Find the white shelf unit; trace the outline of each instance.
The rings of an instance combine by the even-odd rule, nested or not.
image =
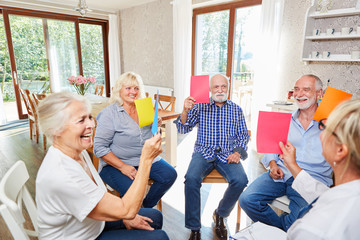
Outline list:
[[[360,15],[360,9],[352,8],[347,8],[343,9],[329,10],[329,11],[325,13],[317,12],[319,11],[314,11],[309,14],[309,17],[314,18],[322,18],[337,17],[352,16],[356,15]]]
[[[336,29],[340,32],[336,32],[332,35],[328,35],[325,33],[327,28],[330,28],[330,26],[325,26],[320,30],[324,33],[320,33],[320,35],[313,35],[313,31],[316,25],[316,21],[320,21],[321,19],[332,18],[344,18],[359,15],[360,17],[360,9],[352,8],[338,9],[330,10],[326,13],[322,13],[316,10],[315,2],[307,11],[306,15],[303,42],[302,61],[306,63],[315,61],[320,62],[360,62],[360,59],[351,59],[350,54],[346,52],[341,54],[331,54],[330,58],[314,58],[310,57],[312,51],[317,51],[314,48],[315,43],[321,46],[321,42],[325,41],[326,42],[332,41],[335,43],[339,41],[344,41],[344,42],[356,40],[360,40],[360,33],[356,32],[351,34],[343,35],[341,33],[341,29]],[[325,51],[331,51],[331,49],[322,49]],[[345,27],[357,27],[355,26],[342,26]],[[319,52],[322,53],[321,49]]]
[[[306,36],[305,39],[308,40],[338,40],[345,39],[349,40],[354,39],[358,39],[360,38],[360,34],[356,34],[342,35],[336,35],[332,34],[334,35],[330,35],[310,36]]]

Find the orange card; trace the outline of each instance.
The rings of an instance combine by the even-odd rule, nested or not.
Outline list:
[[[352,95],[348,93],[329,86],[326,90],[324,95],[314,115],[313,119],[317,121],[319,121],[322,119],[328,118],[333,109],[343,101],[351,99]]]

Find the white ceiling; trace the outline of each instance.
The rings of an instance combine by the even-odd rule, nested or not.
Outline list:
[[[112,10],[112,11],[131,7],[144,4],[155,1],[157,0],[86,0],[88,7],[89,8],[94,10],[99,9],[105,9]],[[62,4],[67,3],[75,6],[77,5],[79,1],[77,0],[41,0],[44,1]]]
[[[94,11],[99,12],[105,11],[106,12],[115,12],[119,10],[136,6],[156,1],[157,0],[86,0],[88,8]],[[70,9],[75,8],[78,4],[80,0],[0,0],[0,5],[21,6],[25,7],[28,6],[33,6],[44,7],[57,8]]]

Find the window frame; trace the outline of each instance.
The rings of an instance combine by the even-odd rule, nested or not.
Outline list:
[[[109,20],[86,17],[80,17],[71,15],[56,13],[34,10],[11,7],[4,6],[0,6],[0,12],[3,16],[4,25],[11,68],[12,81],[13,81],[19,119],[27,118],[27,114],[24,114],[22,108],[19,87],[15,73],[17,73],[16,64],[13,46],[10,23],[9,20],[9,15],[14,15],[41,18],[43,22],[43,27],[47,61],[48,71],[50,77],[49,54],[48,56],[49,47],[47,43],[46,35],[48,31],[46,21],[47,19],[71,21],[75,23],[75,32],[77,48],[77,55],[79,66],[78,65],[79,74],[83,76],[83,68],[81,51],[79,23],[98,25],[102,26],[102,34],[104,59],[105,93],[108,98],[110,95],[110,84],[108,44]]]
[[[196,46],[196,36],[197,16],[203,14],[216,12],[225,10],[229,10],[229,19],[228,40],[227,64],[226,70],[226,74],[229,78],[229,89],[231,89],[232,79],[231,80],[233,57],[233,47],[234,43],[236,14],[236,9],[246,7],[254,6],[262,4],[262,0],[242,0],[236,2],[204,7],[193,9],[192,30],[192,63],[191,70],[193,76],[195,73],[195,68]],[[228,98],[230,99],[231,95],[229,94]]]

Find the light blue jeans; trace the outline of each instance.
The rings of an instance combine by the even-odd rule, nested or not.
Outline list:
[[[162,158],[160,161],[153,163],[150,172],[150,178],[154,180],[154,182],[151,187],[144,200],[143,201],[143,206],[146,208],[151,208],[155,206],[162,197],[169,189],[175,181],[177,177],[177,173],[173,167],[164,160]],[[119,192],[122,197],[126,193],[133,181],[119,170],[109,165],[107,165],[101,170],[100,175],[104,182],[114,189]]]
[[[221,175],[227,180],[229,184],[216,210],[217,214],[222,217],[228,217],[234,207],[239,196],[248,183],[248,180],[241,163],[233,164],[224,163],[217,160],[211,162],[207,162],[201,153],[193,153],[192,158],[185,176],[185,227],[192,230],[200,230],[201,226],[201,221],[200,217],[201,207],[200,190],[203,178],[209,174],[215,167]]]
[[[286,231],[292,224],[296,220],[300,210],[309,204],[291,187],[293,180],[293,176],[284,183],[280,182],[274,182],[270,176],[268,171],[260,176],[253,182],[248,187],[241,195],[239,199],[239,203],[241,207],[251,219],[255,222],[259,221],[269,225],[275,226]],[[291,212],[288,214],[285,213],[279,216],[274,212],[268,204],[278,197],[284,196],[282,195],[286,195],[290,200],[289,208]]]
[[[161,212],[155,209],[145,209],[143,208],[139,210],[139,215],[148,217],[154,221],[150,224],[154,229],[153,231],[143,230],[127,230],[122,220],[118,221],[106,222],[105,227],[103,231],[96,240],[106,240],[125,239],[129,240],[148,239],[167,240],[169,239],[165,231],[161,230],[163,222],[163,218]]]

